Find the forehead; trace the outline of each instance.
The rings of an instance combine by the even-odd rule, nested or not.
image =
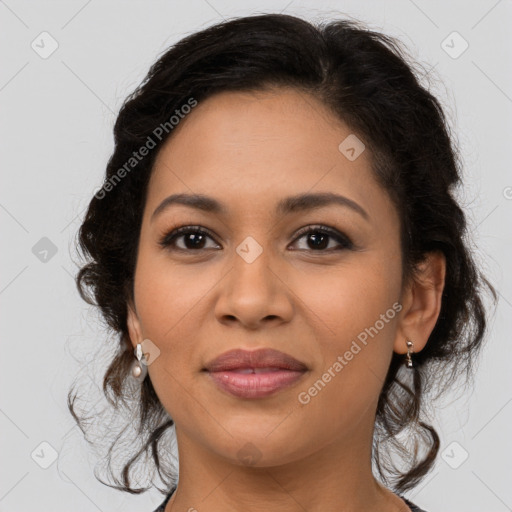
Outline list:
[[[201,155],[188,152],[187,157],[191,163],[196,159],[203,160],[206,155],[213,155],[217,157],[224,155],[253,158],[259,155],[261,159],[266,156],[279,160],[280,155],[289,156],[293,152],[299,157],[303,152],[318,154],[323,153],[328,148],[338,151],[339,137],[345,133],[350,134],[350,129],[313,96],[305,92],[289,88],[274,89],[250,92],[226,92],[218,93],[199,103],[176,127],[161,152],[165,157],[172,153],[177,158],[187,151],[186,144],[193,144],[187,149],[201,147]]]
[[[229,203],[243,209],[253,202],[270,204],[283,197],[308,192],[339,192],[360,203],[370,197],[374,203],[379,195],[385,195],[372,175],[369,153],[365,150],[352,161],[339,149],[344,142],[355,136],[349,128],[314,97],[307,93],[293,89],[276,89],[268,91],[246,92],[221,92],[199,103],[178,125],[160,150],[154,165],[148,196],[149,206],[155,208],[156,204],[172,193],[196,193],[229,199]]]

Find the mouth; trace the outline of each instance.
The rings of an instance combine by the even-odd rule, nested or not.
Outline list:
[[[249,351],[239,349],[226,352],[208,363],[203,369],[219,389],[233,396],[241,398],[262,398],[273,395],[282,390],[291,386],[301,379],[308,370],[306,365],[289,355],[272,349],[261,349],[254,351]]]

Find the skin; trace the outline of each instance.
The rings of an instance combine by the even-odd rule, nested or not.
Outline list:
[[[406,339],[413,340],[415,353],[423,349],[439,315],[446,263],[442,253],[429,254],[417,279],[402,284],[398,214],[386,192],[376,182],[371,171],[369,149],[350,162],[337,147],[352,131],[312,96],[293,89],[282,88],[250,93],[220,93],[200,103],[175,129],[158,154],[148,188],[135,273],[134,302],[128,305],[128,327],[133,346],[148,338],[161,352],[148,367],[150,379],[163,405],[175,422],[180,461],[179,485],[165,512],[173,510],[314,512],[327,510],[391,512],[410,510],[403,500],[377,482],[371,471],[371,445],[377,402],[393,352],[406,354]],[[309,366],[299,382],[265,399],[240,399],[218,389],[202,369],[209,360],[232,348],[256,349],[266,347],[282,350]],[[377,322],[397,301],[403,307],[308,404],[300,404],[298,394],[309,389],[350,347],[357,335]],[[336,205],[278,216],[273,211],[279,199],[306,192],[334,192],[354,200],[368,213],[369,221],[350,208]],[[152,213],[167,196],[177,193],[199,193],[216,198],[226,206],[228,213],[220,215],[174,204],[151,220]],[[193,225],[209,229],[213,235],[197,250],[186,233],[175,240],[176,249],[159,246],[159,239],[176,227]],[[299,228],[319,224],[331,227],[354,242],[356,249],[344,248],[331,236],[319,250],[308,235],[295,236]],[[235,249],[250,235],[264,251],[250,264]],[[246,464],[237,453],[244,447],[255,454],[256,463]]]

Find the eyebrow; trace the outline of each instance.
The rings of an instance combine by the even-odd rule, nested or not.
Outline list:
[[[370,215],[356,202],[344,196],[338,194],[327,192],[320,193],[306,193],[285,198],[279,201],[276,207],[276,215],[284,215],[292,213],[314,210],[332,205],[337,205],[349,208],[361,215],[365,220],[370,221]],[[211,197],[200,194],[186,194],[183,193],[171,195],[164,199],[154,211],[151,217],[151,222],[166,209],[173,205],[182,205],[203,211],[216,214],[227,214],[227,208],[219,201]]]

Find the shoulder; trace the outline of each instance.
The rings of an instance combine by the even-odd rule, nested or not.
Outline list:
[[[407,505],[410,508],[411,512],[428,512],[413,503],[406,498],[402,496],[399,495],[399,496]]]
[[[158,508],[153,511],[154,512],[165,512],[165,508],[168,502],[172,496],[176,488],[176,486],[171,489],[171,490],[167,495],[164,500],[158,507]]]

